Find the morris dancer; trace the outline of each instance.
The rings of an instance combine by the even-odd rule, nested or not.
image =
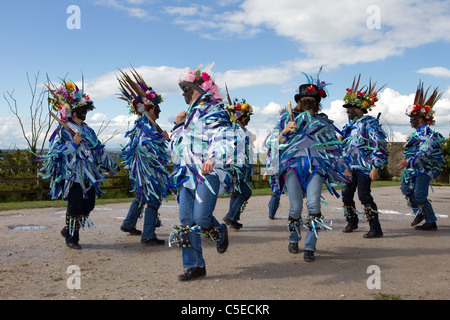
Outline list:
[[[235,137],[244,137],[244,141],[237,141],[237,151],[235,157],[235,170],[233,176],[233,191],[230,200],[229,210],[223,220],[226,224],[236,230],[239,230],[243,225],[239,222],[241,214],[244,210],[246,205],[252,194],[252,185],[253,166],[252,164],[253,146],[256,136],[246,129],[253,111],[253,107],[244,100],[240,103],[236,100],[233,104],[230,99],[230,105],[226,107],[231,119],[235,124]]]
[[[169,244],[176,243],[182,248],[182,259],[185,272],[177,277],[181,281],[186,281],[207,275],[203,257],[201,243],[201,233],[215,241],[218,253],[224,253],[228,246],[228,233],[227,226],[218,222],[213,213],[219,193],[230,191],[231,187],[234,155],[234,137],[232,123],[221,99],[220,91],[208,73],[198,69],[194,71],[186,68],[179,81],[186,102],[189,106],[187,110],[178,114],[176,118],[176,124],[171,135],[172,158],[174,165],[174,170],[170,176],[170,187],[177,188],[177,199],[179,203],[179,214],[181,226],[175,226],[170,236]],[[227,131],[231,132],[231,137],[227,137]]]
[[[428,191],[431,180],[437,178],[442,170],[446,163],[441,147],[444,137],[439,133],[432,130],[430,126],[435,124],[433,107],[437,101],[441,98],[443,93],[438,93],[437,87],[427,99],[428,88],[424,93],[423,84],[419,83],[414,100],[414,104],[408,107],[405,114],[410,117],[410,124],[416,130],[408,139],[403,154],[406,158],[398,164],[398,169],[403,170],[401,177],[402,184],[401,189],[407,200],[407,204],[412,208],[415,218],[411,224],[416,230],[437,231],[436,217],[432,206],[428,198]],[[425,224],[416,227],[416,225],[425,219]]]
[[[358,228],[358,224],[359,220],[355,206],[354,195],[357,188],[359,200],[364,207],[363,213],[369,224],[369,232],[363,235],[364,238],[381,238],[383,234],[379,220],[378,209],[371,194],[371,182],[377,180],[379,176],[379,171],[388,163],[388,157],[386,135],[378,119],[367,114],[375,105],[378,100],[376,95],[384,86],[378,89],[370,83],[368,87],[359,88],[360,78],[360,74],[357,81],[353,80],[352,89],[348,88],[344,100],[345,104],[343,106],[346,110],[350,122],[344,127],[343,132],[344,155],[348,165],[350,166],[352,173],[351,181],[347,183],[342,192],[343,199],[344,214],[348,224],[343,230],[344,233],[349,233]]]
[[[340,197],[334,188],[335,185],[346,181],[344,173],[350,174],[342,158],[341,143],[336,134],[337,129],[324,113],[319,113],[321,99],[327,96],[324,89],[327,84],[319,81],[319,74],[316,79],[307,76],[308,83],[299,86],[299,92],[294,98],[297,104],[293,112],[285,111],[281,116],[267,141],[270,151],[266,163],[267,174],[272,175],[270,179],[272,190],[277,190],[279,197],[286,186],[290,204],[289,213],[289,242],[288,251],[295,254],[299,252],[298,242],[301,238],[300,226],[302,225],[307,228],[304,251],[304,260],[308,262],[314,261],[318,234],[318,230],[330,228],[323,223],[323,217],[321,211],[321,199],[322,183],[324,183],[331,194]],[[302,223],[303,198],[306,194],[306,204],[308,211],[308,222]]]
[[[160,129],[156,122],[161,111],[159,104],[163,101],[162,97],[149,87],[138,73],[133,68],[132,73],[134,80],[123,71],[118,79],[122,94],[119,98],[128,102],[129,111],[139,116],[135,123],[133,129],[126,133],[125,137],[129,137],[129,142],[123,149],[120,157],[125,165],[125,169],[129,169],[129,177],[132,183],[132,190],[137,195],[131,204],[127,216],[121,225],[120,229],[133,235],[141,235],[141,243],[147,245],[163,245],[165,241],[157,238],[155,231],[160,224],[158,216],[158,210],[163,199],[167,200],[167,187],[169,173],[167,169],[170,158],[167,141],[169,135]],[[137,221],[145,206],[143,232],[136,229]]]
[[[93,103],[88,95],[71,82],[64,82],[60,88],[50,88],[51,84],[47,85],[53,97],[49,99],[55,111],[59,111],[61,120],[60,124],[53,133],[49,140],[50,145],[48,153],[41,157],[43,164],[40,174],[44,179],[50,178],[50,194],[53,200],[61,197],[68,202],[66,216],[66,226],[60,231],[65,238],[66,244],[71,249],[81,249],[79,242],[79,228],[86,226],[91,227],[93,224],[89,217],[90,212],[94,209],[96,197],[100,196],[103,192],[100,188],[105,177],[104,170],[114,174],[119,167],[105,150],[103,145],[98,139],[93,129],[88,126],[85,122],[87,111],[95,109]]]

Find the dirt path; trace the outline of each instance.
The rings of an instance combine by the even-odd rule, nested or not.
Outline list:
[[[230,230],[230,247],[226,253],[218,254],[213,243],[203,241],[204,255],[207,265],[207,277],[191,283],[179,283],[176,276],[182,272],[181,251],[177,248],[168,248],[167,240],[174,224],[178,224],[178,206],[175,201],[165,202],[160,210],[163,226],[157,230],[158,237],[166,240],[166,245],[161,247],[146,247],[140,244],[140,237],[128,235],[118,230],[130,204],[98,205],[91,215],[95,228],[81,231],[81,252],[67,248],[59,232],[64,222],[65,208],[8,211],[0,212],[0,299],[65,300],[89,299],[95,300],[108,299],[171,299],[254,300],[327,299],[332,300],[373,299],[374,295],[382,293],[396,295],[403,299],[449,299],[450,223],[449,214],[450,188],[436,186],[429,196],[438,215],[438,232],[416,231],[409,225],[413,218],[398,187],[373,188],[373,194],[380,210],[384,237],[380,239],[365,239],[361,236],[368,230],[367,221],[361,221],[359,229],[350,235],[340,232],[345,225],[340,201],[324,193],[325,201],[329,204],[321,208],[328,224],[331,220],[333,230],[319,233],[315,263],[303,262],[303,254],[290,254],[287,249],[288,242],[287,219],[288,199],[284,195],[276,220],[270,220],[267,216],[269,196],[251,197],[241,221],[245,226],[239,231]],[[75,274],[66,272],[72,264],[80,268],[80,289],[68,289],[67,279]],[[377,284],[368,278],[377,275],[367,272],[370,265],[380,270],[380,289],[370,289],[367,284]],[[221,221],[227,210],[229,199],[219,199],[215,215]],[[137,228],[143,227],[140,220]]]

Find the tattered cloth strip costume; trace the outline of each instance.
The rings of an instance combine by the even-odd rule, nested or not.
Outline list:
[[[50,194],[54,200],[62,197],[65,201],[73,181],[81,184],[83,195],[87,196],[87,190],[94,187],[96,196],[100,196],[103,192],[100,188],[106,175],[105,171],[113,173],[118,169],[118,165],[104,149],[105,146],[99,141],[93,129],[84,123],[80,126],[72,122],[65,123],[73,130],[80,133],[84,139],[78,147],[73,142],[73,137],[65,128],[58,126],[50,138],[50,146],[47,154],[41,157],[43,164],[40,174],[44,179],[51,178],[50,187]]]
[[[360,118],[355,119],[345,126],[343,130],[343,141],[344,155],[347,162],[352,170],[358,170],[366,174],[369,174],[371,170],[380,170],[387,164],[388,160],[387,144],[386,135],[378,119],[369,115],[365,115]]]
[[[369,115],[364,115],[360,118],[356,117],[352,120],[344,127],[343,132],[344,156],[351,169],[360,171],[368,175],[371,170],[381,170],[388,162],[387,142],[385,133],[379,120],[380,113],[376,119]],[[343,99],[345,103],[342,107],[347,108],[351,107],[361,109],[366,114],[373,108],[378,100],[377,94],[384,86],[376,89],[376,83],[359,88],[360,79],[361,75],[359,75],[358,80],[354,79],[352,87],[347,89],[347,92]]]
[[[369,221],[370,232],[364,236],[382,236],[382,231],[378,216],[378,208],[372,196],[370,187],[372,179],[370,176],[371,170],[381,171],[388,162],[387,139],[386,135],[379,120],[380,114],[375,118],[367,114],[375,105],[378,100],[377,95],[384,86],[376,89],[376,83],[372,84],[370,81],[368,86],[359,87],[361,75],[354,79],[351,88],[347,88],[346,93],[343,99],[344,103],[343,108],[351,108],[347,112],[349,116],[349,123],[343,127],[343,151],[345,159],[352,172],[352,179],[343,189],[342,195],[344,212],[348,225],[343,231],[350,232],[357,228],[359,220],[355,204],[354,197],[357,187],[359,199],[364,206],[363,216]],[[355,113],[355,109],[360,109],[360,113]]]
[[[424,225],[414,227],[421,230],[437,230],[436,223],[437,219],[432,205],[428,198],[428,191],[431,180],[437,177],[446,163],[441,147],[444,137],[439,133],[434,131],[429,127],[435,123],[433,108],[435,104],[441,97],[443,93],[439,93],[437,88],[427,97],[428,90],[425,92],[423,88],[423,84],[419,83],[415,97],[414,104],[409,106],[406,111],[406,115],[410,117],[410,123],[416,130],[408,139],[403,153],[407,164],[402,173],[401,178],[402,184],[401,189],[406,198],[408,204],[411,208],[416,217],[411,224],[413,227],[425,219]]]
[[[145,115],[136,120],[133,128],[124,136],[129,138],[128,142],[121,152],[120,157],[125,165],[125,169],[129,170],[129,177],[132,183],[132,187],[131,191],[136,193],[136,198],[140,203],[144,203],[150,200],[150,194],[157,198],[162,198],[167,199],[168,193],[166,187],[168,184],[168,164],[170,160],[166,141],[161,140],[162,134],[158,132],[148,120]]]
[[[246,184],[251,191],[252,187],[252,176],[254,172],[254,167],[252,164],[252,158],[254,154],[251,139],[254,139],[253,134],[244,127],[237,124],[234,125],[235,131],[235,136],[237,141],[235,159],[235,164],[234,168],[235,172],[234,179],[235,177],[237,183],[234,183],[235,190],[239,192],[240,181]]]
[[[217,221],[213,214],[219,193],[230,191],[232,186],[232,172],[234,168],[234,158],[235,138],[231,120],[222,102],[219,90],[206,71],[186,69],[180,78],[179,85],[184,93],[186,103],[190,103],[183,121],[175,126],[171,135],[172,160],[175,168],[169,178],[170,182],[169,187],[177,190],[177,200],[179,204],[179,210],[180,226],[175,226],[169,237],[169,246],[176,243],[182,248],[182,257],[185,274],[178,276],[181,281],[190,280],[189,270],[205,267],[199,231],[216,243],[216,248],[219,253],[224,253],[228,246],[228,238],[227,227]],[[208,163],[208,174],[202,175],[201,170],[203,163]],[[211,160],[215,160],[211,172],[210,168]],[[201,94],[193,101],[194,94]]]
[[[416,177],[425,174],[429,175],[433,180],[442,172],[442,167],[446,165],[443,152],[440,145],[444,141],[444,137],[439,133],[432,130],[430,126],[435,124],[434,115],[435,111],[433,109],[436,102],[441,98],[443,93],[439,93],[436,88],[427,99],[428,89],[425,93],[421,82],[416,91],[414,105],[409,106],[406,111],[407,116],[412,117],[422,117],[425,121],[426,125],[418,127],[410,136],[405,146],[404,153],[408,165],[404,170],[401,177],[401,181],[406,184],[411,182]]]
[[[201,166],[203,162],[210,158],[215,158],[214,169],[212,173],[218,176],[221,183],[221,187],[219,193],[228,192],[232,189],[232,176],[234,156],[235,135],[230,119],[221,100],[216,100],[212,93],[205,93],[192,103],[187,110],[188,114],[184,123],[176,125],[171,135],[172,160],[174,164],[174,169],[169,178],[171,188],[176,188],[181,185],[189,189],[196,190],[196,185],[200,182],[204,182],[208,185],[207,181],[201,173]]]
[[[230,99],[228,107],[226,105],[226,110],[230,116],[231,121],[233,121],[233,126],[235,133],[236,145],[234,157],[235,170],[234,175],[235,183],[233,183],[234,188],[237,192],[241,192],[240,187],[241,183],[239,182],[245,183],[250,190],[252,189],[251,180],[254,170],[253,162],[254,150],[253,143],[256,137],[245,127],[240,125],[238,121],[241,117],[250,117],[253,113],[253,107],[244,100],[240,102],[235,101],[233,104]]]
[[[252,194],[252,176],[254,171],[253,166],[255,159],[254,148],[253,144],[257,137],[246,128],[253,113],[253,107],[244,100],[238,102],[236,98],[233,104],[230,98],[227,90],[229,104],[226,109],[231,119],[234,123],[234,127],[236,140],[235,159],[235,168],[233,176],[233,191],[230,200],[229,209],[223,220],[226,224],[238,230],[243,226],[239,222],[241,214],[244,210]]]
[[[319,173],[323,178],[328,191],[334,196],[339,197],[335,187],[346,181],[345,179],[344,172],[347,167],[342,157],[342,143],[337,137],[337,129],[325,114],[314,114],[312,117],[308,111],[300,113],[293,111],[294,120],[298,128],[295,133],[290,133],[287,139],[282,140],[278,147],[278,140],[279,134],[290,121],[289,112],[285,111],[281,116],[276,125],[267,139],[267,145],[270,151],[268,155],[265,165],[267,173],[273,174],[270,180],[271,189],[278,192],[278,196],[280,196],[285,185],[285,176],[288,171],[293,170],[305,193],[310,179],[315,173]],[[274,172],[278,164],[279,170]]]
[[[100,196],[103,192],[100,188],[106,175],[104,172],[109,172],[113,174],[118,170],[119,166],[105,150],[105,146],[99,141],[93,129],[83,122],[79,125],[69,120],[77,109],[84,107],[91,111],[94,107],[89,97],[72,82],[67,82],[57,90],[49,90],[53,97],[50,101],[55,111],[59,111],[60,117],[71,130],[81,135],[83,139],[79,146],[73,141],[73,135],[63,126],[59,125],[48,140],[50,144],[48,153],[39,159],[44,162],[39,174],[45,179],[50,178],[50,194],[53,200],[62,197],[65,201],[73,184],[79,183],[84,198],[88,199],[88,191],[92,188],[96,191],[90,194],[96,197]],[[91,223],[88,219],[89,212],[74,212],[67,215],[67,229],[73,234],[80,226],[84,227],[85,222]]]
[[[168,183],[170,155],[168,149],[168,143],[163,140],[163,135],[159,132],[159,128],[155,122],[149,120],[148,110],[151,108],[159,108],[158,104],[163,101],[162,97],[151,88],[147,86],[133,68],[132,73],[136,79],[134,81],[126,74],[122,72],[119,81],[122,93],[120,99],[127,101],[130,112],[138,116],[133,128],[124,135],[130,139],[121,152],[120,157],[125,165],[125,169],[129,170],[129,177],[132,183],[132,187],[131,191],[136,193],[136,200],[140,206],[150,200],[152,196],[157,199],[163,198],[167,200],[168,192],[166,189]]]
[[[412,182],[415,177],[426,174],[430,176],[433,179],[437,178],[446,164],[443,152],[441,148],[441,144],[445,139],[440,133],[431,129],[429,125],[425,125],[416,129],[416,131],[410,135],[407,142],[404,146],[404,150],[403,154],[408,163],[401,176],[401,181],[406,184]]]

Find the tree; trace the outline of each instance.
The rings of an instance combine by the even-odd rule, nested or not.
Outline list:
[[[446,138],[442,144],[442,150],[443,150],[446,163],[446,165],[444,168],[448,171],[446,172],[450,172],[450,138]]]
[[[17,118],[21,128],[23,136],[27,142],[30,151],[38,154],[42,154],[48,135],[54,120],[50,115],[50,106],[48,105],[45,111],[43,107],[43,103],[46,91],[43,87],[39,93],[38,86],[39,72],[34,78],[34,83],[32,83],[27,72],[27,76],[28,84],[31,95],[31,100],[29,106],[29,112],[31,119],[30,126],[30,130],[28,133],[25,127],[22,116],[20,115],[17,101],[14,97],[14,90],[11,92],[7,91],[3,93],[4,100],[6,100],[11,111]],[[40,139],[43,134],[42,145],[38,148],[38,144]]]

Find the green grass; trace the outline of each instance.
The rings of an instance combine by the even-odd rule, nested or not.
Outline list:
[[[13,202],[8,202],[0,203],[0,211],[27,209],[52,208],[63,208],[67,207],[67,202],[62,200],[49,200],[45,201],[35,201]],[[133,200],[132,196],[127,198],[99,198],[96,200],[96,204],[101,205],[105,204],[124,203],[128,203]],[[401,183],[396,181],[376,181],[372,183],[372,188],[397,186],[400,188]],[[257,196],[272,195],[270,188],[262,188],[260,189],[253,189],[253,196]],[[433,183],[432,186],[450,186],[447,184],[437,184]],[[174,200],[174,196],[169,196],[169,200]],[[222,195],[219,197],[223,198],[228,197]],[[401,192],[399,188],[399,195],[401,195]]]
[[[400,296],[393,294],[389,294],[381,293],[381,292],[374,295],[374,300],[403,300]]]
[[[46,200],[42,201],[35,201],[13,202],[8,202],[0,203],[0,211],[27,209],[52,208],[64,208],[67,206],[67,202],[62,200]],[[96,200],[96,204],[101,205],[106,204],[123,203],[127,203],[132,201],[132,196],[127,198],[99,198]],[[400,183],[395,181],[376,181],[371,184],[373,188],[379,187],[396,186],[400,186]],[[260,189],[253,189],[253,196],[272,195],[270,188],[262,188]],[[171,195],[168,200],[172,200],[174,199]],[[226,196],[220,196],[223,197],[228,197]]]

